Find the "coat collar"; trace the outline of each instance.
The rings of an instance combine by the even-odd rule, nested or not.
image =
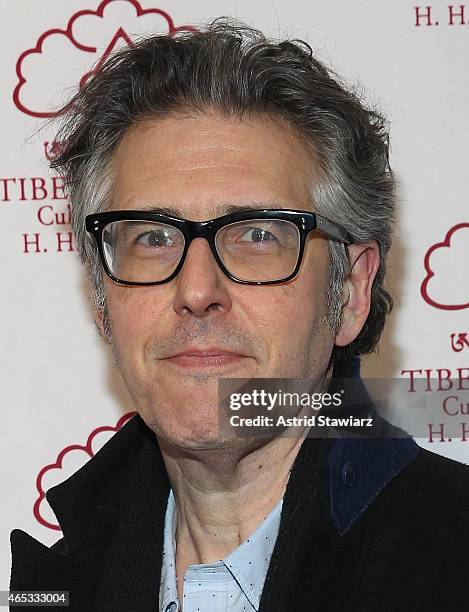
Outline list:
[[[46,496],[59,521],[69,550],[82,546],[102,535],[117,522],[125,509],[129,494],[140,478],[147,476],[149,489],[155,491],[155,483],[158,483],[158,498],[163,505],[161,512],[165,512],[170,485],[158,443],[154,434],[137,414],[88,463],[65,482],[49,490]],[[374,420],[373,430],[364,432],[369,438],[344,437],[339,431],[338,437],[322,444],[323,452],[327,457],[330,516],[339,534],[345,534],[388,483],[417,457],[419,447],[405,432],[389,424],[377,414],[367,390],[360,377],[360,360],[358,356],[334,364],[329,392],[346,387],[355,404],[343,406],[345,415],[352,410],[360,416],[372,416]],[[301,464],[310,449],[318,441],[306,438],[294,464]],[[151,493],[137,484],[136,497],[142,499]],[[311,479],[313,471],[311,464],[300,480]],[[295,480],[295,465],[290,480]]]
[[[48,491],[47,498],[60,523],[69,551],[84,546],[112,529],[126,509],[136,499],[148,499],[149,492],[142,488],[144,479],[151,490],[158,486],[158,495],[165,511],[170,486],[162,456],[155,436],[137,414],[82,468],[66,481]],[[378,495],[380,491],[414,459],[418,452],[418,446],[410,437],[404,436],[401,430],[390,428],[385,438],[339,438],[323,441],[322,447],[327,455],[329,477],[330,515],[340,534],[345,533]],[[308,448],[320,441],[306,438],[295,463],[301,464],[304,458],[309,455]],[[310,465],[301,479],[311,477],[312,470]],[[290,479],[295,480],[295,469]]]
[[[86,546],[89,542],[101,537],[109,530],[114,528],[124,514],[131,509],[133,513],[152,497],[152,491],[158,491],[158,498],[165,498],[162,502],[165,509],[169,488],[169,482],[161,453],[154,434],[137,415],[118,431],[108,443],[84,466],[64,482],[50,489],[46,496],[61,526],[65,540],[70,551]]]

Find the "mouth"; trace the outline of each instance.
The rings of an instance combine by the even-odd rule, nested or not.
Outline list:
[[[221,368],[229,365],[236,364],[249,356],[224,348],[214,347],[212,348],[202,349],[190,348],[165,358],[166,361],[181,368]]]

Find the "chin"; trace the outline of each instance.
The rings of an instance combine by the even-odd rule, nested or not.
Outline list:
[[[170,423],[163,421],[155,415],[141,414],[144,421],[155,434],[160,444],[167,452],[176,451],[196,452],[235,449],[243,449],[246,445],[246,440],[228,431],[226,427],[220,429],[217,412],[211,419],[206,416],[194,421],[194,416],[183,423],[176,421]]]
[[[195,430],[185,431],[171,432],[159,430],[156,434],[159,441],[166,448],[170,447],[175,450],[194,452],[199,452],[226,449],[234,445],[239,445],[240,439],[237,440],[238,444],[231,439],[224,438],[219,435],[218,426],[214,429],[205,429],[201,431],[193,431]]]
[[[206,445],[220,442],[218,406],[210,409],[192,406],[188,406],[184,412],[178,412],[175,406],[165,406],[162,411],[162,406],[158,406],[158,410],[139,410],[140,415],[147,425],[156,435],[159,440],[164,440],[178,446]]]

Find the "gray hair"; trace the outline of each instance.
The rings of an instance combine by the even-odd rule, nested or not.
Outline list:
[[[161,118],[178,111],[207,112],[215,111],[227,118],[237,118],[258,113],[283,117],[309,145],[320,176],[311,187],[311,199],[317,212],[340,224],[348,230],[356,242],[378,241],[381,262],[373,284],[370,314],[360,334],[348,347],[334,347],[334,362],[375,350],[386,318],[392,307],[392,299],[383,286],[387,253],[390,247],[395,197],[395,182],[389,163],[389,145],[385,119],[375,110],[367,107],[358,94],[345,87],[337,76],[314,57],[311,46],[300,40],[271,41],[257,30],[230,20],[216,20],[203,31],[182,33],[175,36],[154,36],[138,41],[133,48],[123,50],[111,56],[62,111],[63,124],[58,136],[64,143],[63,153],[51,164],[64,175],[72,204],[72,221],[78,250],[93,280],[95,305],[106,314],[106,300],[96,246],[85,230],[84,221],[86,215],[103,209],[108,205],[112,187],[111,163],[113,155],[126,130],[135,123],[150,118]],[[328,323],[337,332],[341,320],[343,283],[350,271],[348,252],[343,244],[329,240],[330,264],[328,298]]]

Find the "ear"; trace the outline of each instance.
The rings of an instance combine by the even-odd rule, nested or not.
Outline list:
[[[98,307],[95,311],[95,316],[94,318],[96,327],[101,337],[106,343],[111,344],[109,336],[106,332],[106,327],[104,321],[104,311]]]
[[[342,322],[334,343],[338,346],[345,346],[349,344],[358,336],[366,321],[370,310],[372,285],[380,264],[379,246],[375,240],[360,244],[353,244],[348,247],[351,264],[351,270],[344,282],[343,291]]]

